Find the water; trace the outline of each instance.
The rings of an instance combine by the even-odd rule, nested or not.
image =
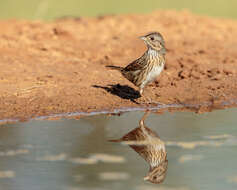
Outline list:
[[[124,189],[141,190],[165,189],[170,190],[176,189],[183,190],[193,189],[224,190],[222,189],[235,190],[237,187],[237,168],[236,163],[237,151],[237,131],[236,127],[237,121],[236,115],[237,109],[225,109],[227,110],[216,111],[199,115],[192,113],[165,113],[161,115],[155,114],[150,114],[146,121],[147,126],[158,133],[161,139],[166,142],[167,157],[169,162],[167,175],[163,184],[153,184],[148,182],[144,182],[143,178],[147,173],[149,169],[148,165],[137,153],[127,146],[116,143],[109,142],[106,140],[119,138],[133,129],[138,126],[138,122],[142,116],[144,112],[131,112],[117,116],[98,115],[96,116],[85,117],[79,120],[69,119],[46,121],[33,121],[22,123],[0,125],[0,133],[1,137],[0,146],[0,189],[9,190],[49,190],[79,190],[83,189],[90,190],[105,190],[109,189],[114,190]]]
[[[147,13],[159,9],[172,9],[179,10],[188,9],[193,12],[199,14],[221,17],[237,18],[237,13],[236,9],[237,5],[237,0],[208,0],[210,1],[202,0],[197,1],[183,0],[176,1],[170,0],[142,0],[138,1],[134,0],[127,1],[127,0],[114,1],[108,0],[101,0],[97,1],[91,0],[61,0],[60,2],[56,0],[23,0],[19,1],[13,0],[1,0],[0,13],[0,18],[4,19],[9,18],[41,19],[53,19],[58,17],[67,16],[95,16],[107,14],[134,13]]]

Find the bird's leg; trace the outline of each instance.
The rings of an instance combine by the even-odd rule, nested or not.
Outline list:
[[[141,97],[145,100],[141,103],[148,104],[149,104],[150,101],[151,103],[151,99],[146,97],[143,92],[144,91],[143,88],[145,87],[140,87],[139,90]]]
[[[140,95],[143,96],[143,88],[141,87],[140,86],[139,91]]]
[[[148,111],[146,111],[143,116],[139,122],[139,126],[142,128],[146,127],[145,126],[144,122],[147,117],[148,116],[150,112]]]

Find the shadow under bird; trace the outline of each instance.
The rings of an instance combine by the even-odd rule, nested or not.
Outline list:
[[[141,96],[143,96],[143,91],[146,85],[154,81],[160,74],[164,68],[165,62],[165,55],[166,51],[164,38],[162,36],[159,32],[153,32],[141,37],[140,38],[144,41],[147,46],[147,51],[139,58],[135,60],[124,68],[123,67],[108,65],[107,67],[112,69],[119,70],[122,74],[122,75],[136,86],[139,87],[139,91]],[[152,102],[149,98],[148,102],[146,97],[144,97],[146,101],[146,103],[154,103],[156,102]]]
[[[120,143],[129,145],[135,151],[149,163],[150,169],[146,177],[145,176],[143,180],[158,184],[163,182],[166,176],[168,165],[167,155],[165,147],[165,143],[161,140],[160,139],[157,133],[156,133],[146,126],[145,127],[144,121],[148,114],[148,112],[146,112],[142,118],[139,123],[139,127],[136,128],[125,135],[122,138],[114,140],[108,140],[111,142],[120,142]]]

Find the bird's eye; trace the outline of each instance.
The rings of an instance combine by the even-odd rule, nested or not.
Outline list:
[[[150,38],[153,42],[154,38],[154,37],[150,37]]]

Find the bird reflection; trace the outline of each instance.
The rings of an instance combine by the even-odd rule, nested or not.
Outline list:
[[[139,127],[136,128],[125,135],[122,138],[114,140],[110,140],[108,141],[115,142],[119,142],[123,144],[127,144],[128,145],[147,161],[150,166],[150,169],[146,177],[145,176],[143,180],[158,184],[163,182],[166,176],[166,173],[168,165],[167,155],[165,147],[165,143],[160,139],[157,133],[153,131],[145,125],[144,121],[148,115],[149,113],[150,112],[146,112],[143,116],[139,123]]]

